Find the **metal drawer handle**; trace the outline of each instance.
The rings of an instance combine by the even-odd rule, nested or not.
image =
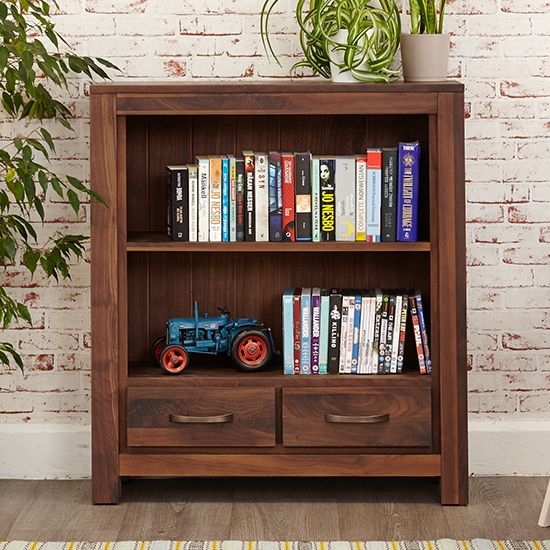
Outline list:
[[[385,414],[374,415],[368,416],[349,416],[330,414],[325,414],[325,422],[330,423],[382,423],[389,422],[390,417],[389,412]]]
[[[226,414],[209,416],[188,416],[169,414],[169,421],[173,423],[228,423],[234,420],[234,413],[230,413]]]

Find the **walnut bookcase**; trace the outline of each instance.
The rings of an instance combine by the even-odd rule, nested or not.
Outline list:
[[[466,504],[468,495],[467,432],[463,86],[459,83],[369,85],[320,83],[285,83],[134,84],[98,84],[91,87],[91,183],[109,205],[92,204],[92,474],[94,503],[118,503],[122,476],[426,476],[439,478],[442,504]],[[314,154],[360,154],[368,147],[387,147],[418,139],[421,145],[420,240],[416,243],[173,243],[166,236],[165,165],[193,162],[196,155],[239,153],[243,150],[310,151]],[[163,333],[166,319],[192,315],[192,302],[197,299],[200,312],[217,313],[216,307],[226,307],[235,317],[254,316],[273,329],[276,345],[281,350],[281,309],[283,289],[304,286],[352,288],[421,288],[427,312],[433,364],[430,376],[420,376],[412,347],[408,345],[404,374],[384,376],[354,375],[284,376],[280,363],[261,373],[240,373],[223,357],[195,359],[185,374],[175,377],[166,375],[149,361],[149,345]],[[391,415],[387,424],[327,423],[325,414],[350,416],[383,412]],[[208,416],[234,413],[233,423],[175,424],[168,421],[169,414]]]

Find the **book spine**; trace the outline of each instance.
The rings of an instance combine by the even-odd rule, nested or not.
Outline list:
[[[362,297],[360,294],[356,294],[354,301],[353,335],[352,342],[351,371],[352,374],[358,374],[358,369],[359,358],[360,338],[361,316]]]
[[[335,162],[333,158],[322,158],[319,163],[320,183],[320,210],[321,208],[320,221],[321,241],[335,241],[335,182],[334,184]]]
[[[409,298],[409,307],[410,311],[414,337],[418,360],[419,366],[419,370],[420,374],[427,374],[421,330],[416,304],[416,299],[414,294],[411,294]]]
[[[209,171],[210,164],[207,157],[197,157],[196,161],[198,168],[199,191],[198,218],[198,238],[199,242],[209,242],[209,217],[210,207],[209,203],[210,189],[210,178]]]
[[[283,293],[283,302],[282,306],[283,316],[283,370],[284,374],[294,374],[293,339],[293,333],[294,329],[293,322],[293,301],[294,289],[285,289]]]
[[[330,303],[330,297],[326,289],[321,289],[321,303],[320,326],[320,349],[319,370],[319,374],[328,374],[328,357],[329,335],[329,325]]]
[[[398,190],[397,213],[397,228],[396,241],[412,242],[417,241],[418,233],[418,205],[419,183],[419,168],[420,146],[418,142],[412,143],[400,143],[398,149]]]
[[[222,164],[220,156],[210,156],[210,212],[209,217],[210,221],[209,228],[209,240],[212,242],[221,242],[222,238]]]
[[[378,372],[380,341],[380,336],[383,302],[383,292],[379,289],[375,289],[374,321],[373,349],[372,350],[372,363],[371,370],[372,374],[377,374]]]
[[[189,241],[189,235],[188,212],[189,212],[188,195],[189,191],[188,186],[188,173],[187,166],[166,166],[167,196],[167,204],[168,216],[167,227],[168,233],[173,241]]]
[[[312,242],[320,242],[320,194],[319,167],[320,169],[319,161],[319,157],[315,156],[311,158],[310,170],[311,182],[311,199],[312,221]]]
[[[335,212],[336,216],[336,241],[355,241],[355,187],[356,183],[355,172],[355,157],[351,156],[337,156],[335,160],[335,190],[336,208]]]
[[[385,347],[383,361],[383,370],[384,374],[391,374],[391,361],[393,346],[395,323],[396,295],[390,294],[388,302],[388,308],[387,325]]]
[[[311,197],[311,182],[310,169],[311,153],[307,152],[295,153],[295,228],[296,241],[312,241],[312,220]]]
[[[427,324],[425,318],[421,293],[418,289],[415,293],[417,312],[420,326],[425,359],[426,367],[426,373],[431,375],[431,355],[428,341]]]
[[[300,362],[300,374],[311,374],[311,288],[302,288],[301,299],[301,339]]]
[[[222,242],[229,242],[230,225],[229,214],[230,192],[230,184],[229,161],[227,156],[221,156],[222,178],[222,233],[221,238]]]
[[[391,350],[390,369],[390,373],[393,374],[397,373],[398,363],[398,352],[401,328],[402,304],[403,299],[402,294],[396,294],[395,299],[395,305],[394,324],[392,344]]]
[[[381,206],[382,184],[382,149],[367,149],[367,191],[368,195],[367,206],[367,241],[372,242],[379,242],[381,239]]]
[[[356,241],[366,241],[366,191],[367,169],[367,163],[366,158],[362,156],[358,156],[356,159],[356,235]]]
[[[245,241],[245,180],[244,157],[236,157],[235,161],[236,175],[236,218],[235,222],[236,240],[237,242],[241,242]]]
[[[396,191],[397,185],[397,148],[384,148],[382,152],[382,216],[381,221],[382,225],[381,232],[381,241],[386,242],[392,242],[396,241],[396,201],[397,195]]]
[[[255,161],[254,167],[255,167],[254,179],[255,183],[254,191],[255,213],[255,240],[263,242],[269,241],[269,199],[268,176],[268,154],[257,152],[254,153]]]
[[[407,321],[408,305],[409,302],[407,293],[402,296],[402,307],[400,325],[400,331],[398,347],[397,362],[397,373],[402,373],[404,362],[405,347],[406,335]]]
[[[384,362],[386,346],[386,342],[388,323],[389,295],[385,294],[383,296],[382,305],[380,325],[379,344],[378,355],[378,359],[377,366],[378,374],[384,374]]]
[[[295,288],[293,298],[293,344],[294,348],[293,353],[294,374],[300,374],[301,344],[301,288]]]
[[[282,242],[282,176],[281,153],[273,151],[269,153],[269,240],[273,242]]]
[[[282,215],[283,237],[283,241],[295,241],[295,195],[294,172],[294,155],[291,153],[281,153],[282,171]]]
[[[329,302],[330,311],[329,314],[329,335],[328,358],[328,374],[337,374],[339,371],[340,345],[341,324],[342,312],[342,294],[336,289],[332,289],[330,293]]]
[[[236,242],[236,178],[236,159],[234,155],[228,155],[229,167],[229,242]]]
[[[311,374],[319,374],[320,356],[320,333],[321,311],[321,288],[313,288],[311,295]]]
[[[245,190],[245,206],[244,211],[245,215],[244,222],[245,241],[255,241],[255,198],[254,194],[255,188],[255,160],[253,152],[249,151],[243,152],[244,160]]]
[[[187,164],[189,187],[189,242],[195,242],[198,240],[198,169],[196,164]]]

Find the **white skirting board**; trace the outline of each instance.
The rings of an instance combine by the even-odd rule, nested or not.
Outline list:
[[[91,474],[91,433],[89,425],[49,424],[0,424],[0,479],[82,479],[89,478]],[[506,422],[479,420],[469,420],[469,471],[471,475],[487,476],[492,475],[511,475],[550,476],[550,421]]]

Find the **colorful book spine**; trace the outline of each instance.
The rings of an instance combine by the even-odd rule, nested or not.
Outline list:
[[[381,289],[375,289],[375,297],[374,320],[373,342],[372,355],[372,363],[371,370],[372,374],[378,374],[379,355],[380,343],[380,336],[383,302],[383,293]]]
[[[390,293],[388,303],[388,314],[387,319],[386,340],[383,359],[383,374],[391,374],[391,361],[393,346],[395,323],[396,295]]]
[[[319,374],[320,364],[320,352],[321,310],[321,288],[313,287],[311,293],[311,374]]]
[[[230,205],[230,175],[229,160],[227,156],[221,156],[222,178],[222,233],[221,238],[222,242],[229,242],[230,228],[230,215],[229,211]]]
[[[269,241],[269,199],[268,176],[268,153],[260,152],[254,152],[255,159],[254,164],[255,171],[254,176],[255,185],[254,189],[255,227],[255,240],[259,242],[264,242]]]
[[[366,216],[367,214],[366,209],[367,205],[366,198],[367,168],[367,159],[363,156],[357,156],[356,159],[356,235],[356,241],[366,241]]]
[[[367,154],[367,242],[379,242],[381,239],[381,207],[382,185],[382,149],[368,149]]]
[[[221,156],[209,156],[210,164],[210,201],[209,224],[209,240],[212,242],[221,242],[222,238],[222,167]]]
[[[283,293],[282,313],[283,315],[283,370],[284,374],[294,374],[294,350],[293,333],[294,329],[293,322],[293,303],[294,289],[285,289]]]
[[[355,170],[355,156],[337,156],[335,159],[335,198],[336,202],[335,206],[336,222],[336,241],[355,241],[355,189],[356,185]]]
[[[297,241],[312,241],[312,219],[311,196],[311,176],[310,172],[311,152],[296,152],[294,157],[295,208],[295,233]]]
[[[320,348],[319,352],[320,356],[319,363],[319,374],[328,374],[328,357],[329,335],[329,325],[330,303],[330,297],[326,289],[321,289],[321,297],[320,330]]]
[[[279,242],[283,240],[282,223],[282,174],[281,153],[272,150],[269,154],[269,240],[273,242]]]
[[[431,375],[431,366],[432,362],[428,339],[427,326],[426,320],[425,318],[423,304],[420,289],[415,291],[416,304],[419,322],[421,331],[422,341],[426,366],[426,373]]]
[[[349,296],[346,290],[342,290],[342,295],[341,319],[340,324],[340,335],[339,358],[339,366],[338,373],[345,373],[346,354],[347,342],[348,325],[349,307]]]
[[[392,242],[396,241],[396,211],[397,189],[397,148],[384,148],[382,151],[382,193],[381,242]]]
[[[352,341],[351,370],[351,374],[358,374],[358,369],[359,358],[360,340],[361,314],[362,298],[361,294],[356,294],[354,300],[353,334]]]
[[[301,288],[295,288],[293,298],[293,341],[294,351],[293,356],[294,374],[300,374],[301,346]]]
[[[382,301],[382,305],[380,325],[379,342],[378,355],[377,368],[378,374],[384,374],[384,361],[385,355],[388,324],[389,300],[389,294],[384,293]]]
[[[229,242],[236,242],[236,193],[236,159],[234,155],[227,155],[229,163]]]
[[[210,163],[208,157],[204,156],[196,156],[196,162],[198,169],[199,192],[198,215],[198,242],[208,242],[209,240],[210,192]]]
[[[415,295],[414,293],[409,296],[409,307],[410,311],[414,337],[418,360],[420,374],[427,374],[425,358],[420,323],[419,321]]]
[[[254,194],[255,188],[255,162],[254,153],[251,151],[243,151],[244,161],[245,190],[244,213],[244,231],[245,241],[255,241],[255,198]]]
[[[400,325],[400,331],[398,347],[397,360],[397,374],[402,373],[404,362],[405,347],[406,333],[407,324],[408,302],[409,304],[408,294],[404,294],[402,298],[402,307]]]
[[[397,210],[396,241],[413,242],[418,240],[418,207],[420,155],[420,146],[418,142],[412,143],[399,143],[398,150],[398,191]]]
[[[295,196],[294,173],[294,155],[291,153],[281,153],[282,173],[282,215],[283,237],[283,241],[295,242]]]
[[[311,212],[312,222],[312,242],[320,242],[320,191],[319,170],[320,168],[318,156],[312,156],[310,166],[311,188],[311,206],[312,214]]]
[[[245,239],[245,181],[244,158],[240,156],[235,158],[236,178],[236,211],[235,215],[236,217],[235,221],[236,241],[242,243]]]
[[[189,242],[195,242],[198,240],[198,169],[196,164],[187,164],[189,187]]]
[[[321,158],[319,164],[320,192],[320,207],[321,211],[320,218],[320,237],[321,241],[334,241],[336,236],[335,231],[335,182],[334,178],[335,174],[335,160],[332,158]]]
[[[311,372],[311,288],[303,287],[301,293],[301,313],[300,326],[301,330],[300,363],[300,373],[309,375]]]
[[[341,322],[342,314],[342,293],[337,289],[331,289],[329,296],[329,305],[330,309],[329,316],[329,335],[328,358],[328,374],[337,374],[339,371],[340,347]]]
[[[401,324],[402,306],[403,298],[402,294],[399,293],[395,295],[395,305],[394,324],[392,344],[391,350],[390,367],[390,373],[393,374],[397,373],[398,363],[398,353],[400,336],[401,328]]]
[[[188,170],[186,165],[166,166],[166,187],[167,209],[167,232],[173,241],[189,241],[188,206]]]

